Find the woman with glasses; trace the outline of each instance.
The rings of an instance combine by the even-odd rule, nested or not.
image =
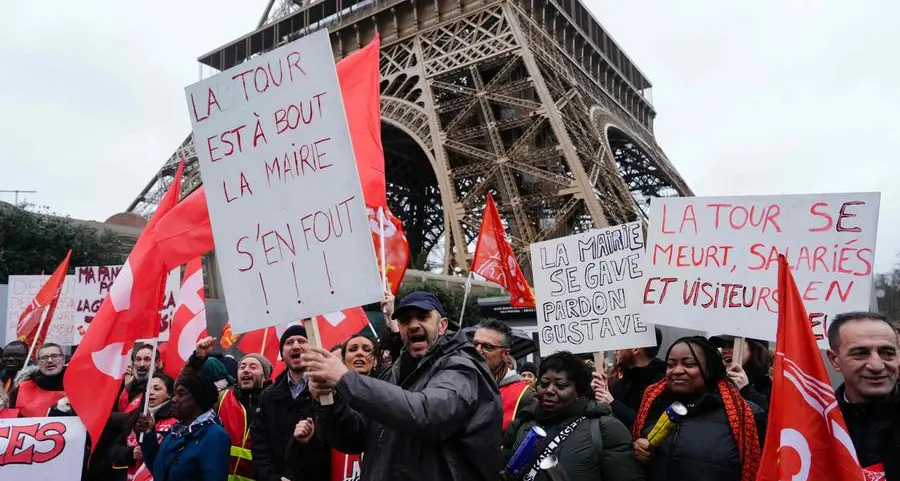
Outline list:
[[[56,405],[59,400],[65,397],[63,382],[65,367],[65,357],[60,346],[52,343],[45,343],[37,351],[38,367],[27,367],[20,371],[17,380],[17,386],[10,394],[9,407],[18,409],[20,417],[46,417],[50,409]]]

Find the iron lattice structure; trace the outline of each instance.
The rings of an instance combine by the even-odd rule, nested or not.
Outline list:
[[[380,33],[382,39],[381,80],[383,132],[389,203],[393,212],[405,222],[414,266],[422,269],[427,260],[438,260],[437,268],[447,274],[466,271],[488,191],[494,195],[524,271],[529,272],[528,244],[589,229],[646,218],[650,197],[693,195],[653,138],[655,112],[648,98],[650,83],[578,0],[345,0],[309,2],[270,2],[257,30],[199,59],[213,70],[225,70],[251,57],[318,29],[329,27],[336,61],[356,51]],[[201,184],[190,135],[128,209],[146,215],[152,212],[182,156],[189,162],[187,191]]]

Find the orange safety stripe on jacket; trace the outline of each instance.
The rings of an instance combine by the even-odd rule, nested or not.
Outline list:
[[[499,388],[502,402],[503,414],[503,420],[502,429],[505,431],[510,422],[515,418],[520,401],[526,390],[530,388],[528,383],[522,380],[504,386]]]
[[[57,404],[57,402],[65,396],[65,391],[49,391],[42,389],[32,380],[24,380],[19,384],[15,407],[19,412],[22,417],[46,417],[50,408]]]
[[[236,481],[252,480],[254,475],[251,451],[251,441],[249,435],[249,428],[246,410],[233,394],[233,390],[229,389],[221,398],[218,409],[218,415],[231,440],[230,460],[228,473],[229,480]]]

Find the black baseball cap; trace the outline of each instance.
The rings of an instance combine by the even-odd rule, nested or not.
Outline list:
[[[444,318],[445,314],[443,306],[439,299],[433,293],[421,291],[415,291],[404,296],[401,300],[400,305],[395,308],[392,318],[397,319],[400,312],[404,309],[414,307],[426,311],[436,310]]]

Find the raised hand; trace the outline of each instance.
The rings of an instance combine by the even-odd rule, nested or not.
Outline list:
[[[195,346],[195,353],[197,357],[204,358],[208,357],[212,352],[215,346],[216,338],[214,337],[205,337],[207,338],[200,339]]]
[[[595,371],[592,374],[593,378],[591,385],[595,398],[599,402],[611,404],[613,401],[613,397],[609,391],[608,388],[606,377],[603,373]]]

